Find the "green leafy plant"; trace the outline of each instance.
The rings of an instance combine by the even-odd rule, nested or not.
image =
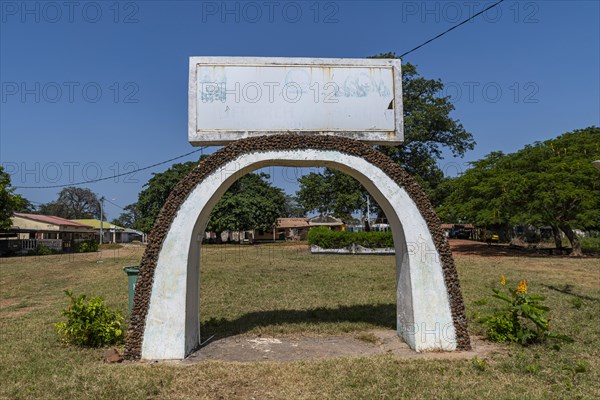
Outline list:
[[[549,333],[549,320],[546,316],[550,309],[542,304],[544,296],[533,294],[528,294],[527,284],[526,280],[521,280],[515,290],[506,288],[505,279],[502,275],[502,289],[493,289],[493,297],[504,302],[506,307],[483,320],[487,327],[487,335],[490,340],[497,342],[512,342],[524,345],[543,342],[550,338],[570,342],[574,341],[569,337],[564,335]]]
[[[119,310],[114,311],[104,304],[103,298],[99,297],[93,297],[86,301],[86,296],[82,295],[75,297],[72,292],[67,290],[65,292],[70,300],[70,304],[66,309],[62,311],[62,315],[67,317],[67,321],[59,322],[55,324],[55,328],[60,337],[63,342],[82,346],[97,347],[122,343],[124,338],[123,317]]]
[[[486,370],[487,366],[486,360],[478,358],[477,356],[476,356],[471,359],[471,364],[473,367],[475,369],[480,372],[482,372]]]
[[[99,245],[97,244],[99,243],[94,240],[87,240],[82,242],[76,243],[74,247],[74,251],[79,253],[94,252],[98,251]]]
[[[39,245],[35,250],[34,254],[37,255],[50,255],[55,253],[48,247],[43,245]]]

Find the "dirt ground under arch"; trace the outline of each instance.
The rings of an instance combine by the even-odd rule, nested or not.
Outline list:
[[[476,337],[471,337],[472,350],[468,351],[442,352],[428,352],[418,353],[410,349],[404,341],[398,337],[395,330],[383,329],[377,329],[362,332],[350,333],[342,335],[275,336],[271,337],[251,335],[238,335],[207,342],[203,347],[188,357],[183,363],[193,363],[205,360],[234,361],[239,362],[292,361],[341,357],[356,357],[389,354],[406,359],[470,359],[474,357],[483,358],[496,354],[504,352],[503,348]]]

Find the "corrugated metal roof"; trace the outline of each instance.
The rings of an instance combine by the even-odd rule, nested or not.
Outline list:
[[[277,227],[280,228],[296,228],[309,227],[308,218],[278,218],[277,221]]]
[[[86,225],[75,221],[66,219],[59,217],[34,214],[18,213],[14,213],[14,215],[19,217],[33,220],[50,224],[57,225],[77,227],[84,228],[90,228]]]
[[[100,229],[100,220],[94,219],[75,219],[71,221],[74,221],[96,229]],[[112,224],[106,221],[102,221],[102,228],[105,229],[111,229],[124,230],[125,228]]]
[[[144,236],[143,235],[145,234],[142,231],[136,230],[129,228],[124,228],[124,231],[127,233],[135,234]]]
[[[343,225],[343,221],[341,219],[328,215],[321,215],[309,219],[309,225],[335,226],[338,226]]]

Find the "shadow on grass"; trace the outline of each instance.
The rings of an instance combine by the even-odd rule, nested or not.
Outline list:
[[[600,302],[600,299],[593,297],[588,296],[579,294],[573,292],[573,286],[568,284],[564,285],[563,289],[552,285],[550,285],[543,284],[541,285],[549,289],[578,298],[593,301]]]
[[[498,257],[521,257],[534,258],[563,257],[570,258],[571,248],[558,249],[554,248],[531,248],[512,246],[505,244],[495,244],[487,245],[486,243],[469,240],[463,240],[451,239],[449,242],[453,256],[463,256]],[[586,256],[594,257],[594,254],[586,254]]]
[[[246,333],[257,327],[273,328],[278,325],[295,324],[344,323],[344,322],[369,324],[375,327],[396,329],[396,303],[390,304],[370,304],[347,306],[340,306],[336,308],[326,308],[322,307],[304,310],[275,310],[251,312],[233,320],[211,318],[201,324],[201,334],[204,340],[214,335],[216,339]]]

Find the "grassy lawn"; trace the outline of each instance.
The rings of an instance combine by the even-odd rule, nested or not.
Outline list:
[[[527,347],[507,346],[506,353],[483,360],[404,360],[389,355],[278,363],[242,363],[206,361],[191,365],[171,363],[104,364],[101,350],[67,347],[59,343],[52,325],[61,319],[60,311],[68,302],[63,290],[103,296],[109,305],[127,310],[127,283],[122,267],[139,263],[141,250],[122,248],[105,250],[101,253],[0,259],[0,399],[151,399],[229,398],[260,399],[390,399],[409,398],[479,399],[488,398],[511,399],[600,399],[600,261],[597,257],[586,259],[460,255],[456,257],[472,335],[483,334],[483,327],[476,322],[480,316],[493,310],[495,303],[489,295],[503,273],[510,284],[527,278],[530,291],[547,295],[546,304],[551,307],[552,330],[572,336],[576,341],[556,350],[550,345]],[[300,246],[267,245],[247,247],[213,245],[204,247],[201,280],[202,337],[220,337],[242,333],[273,335],[308,335],[353,333],[373,328],[395,328],[395,269],[393,257],[310,255]]]

